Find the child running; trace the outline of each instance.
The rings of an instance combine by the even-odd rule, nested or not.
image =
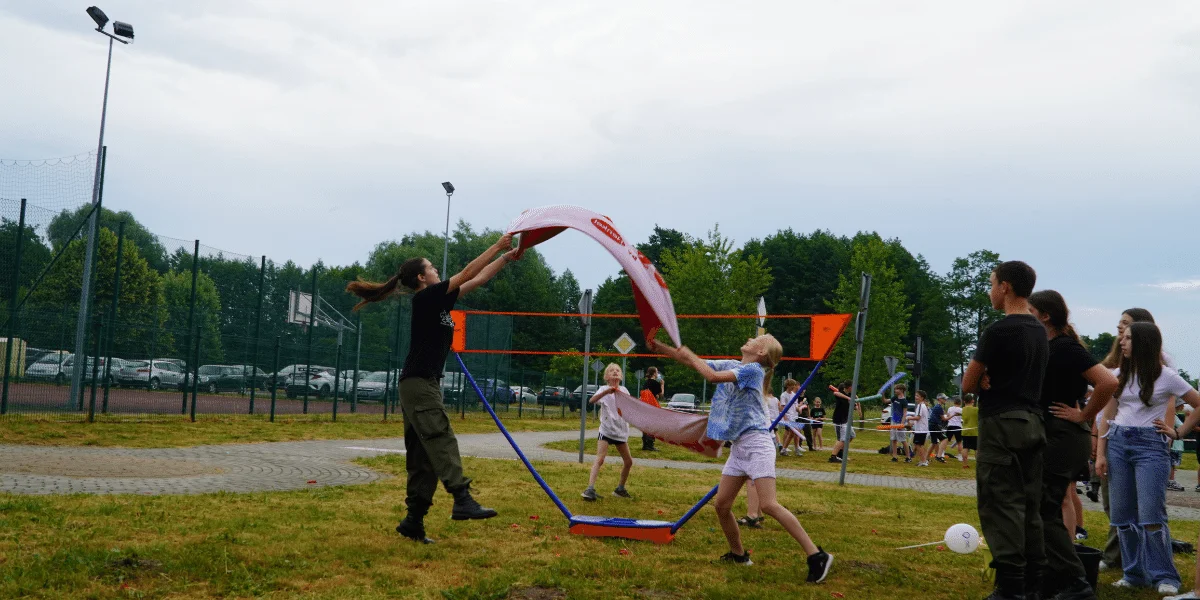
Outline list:
[[[729,545],[729,552],[721,557],[720,561],[743,565],[752,565],[750,553],[742,546],[739,528],[732,511],[733,504],[741,488],[749,480],[756,490],[762,512],[779,522],[801,546],[807,556],[808,582],[818,583],[826,579],[834,557],[814,544],[793,513],[780,505],[776,499],[774,443],[768,431],[770,422],[762,409],[763,379],[769,381],[782,355],[782,346],[772,335],[766,334],[748,340],[741,348],[742,360],[703,361],[685,346],[676,349],[656,341],[650,343],[650,348],[694,369],[708,381],[718,385],[712,404],[706,434],[710,439],[732,441],[730,455],[724,467],[715,502],[717,516]]]
[[[607,386],[597,392],[589,401],[592,404],[600,403],[600,421],[599,436],[595,461],[592,467],[587,488],[581,495],[585,501],[594,501],[598,499],[594,487],[601,467],[604,463],[610,445],[615,445],[621,456],[623,463],[619,484],[613,492],[614,496],[629,498],[630,496],[625,487],[633,462],[628,445],[628,424],[608,402],[601,402],[605,397],[615,392],[619,391],[628,395],[628,391],[621,383],[623,373],[619,365],[612,363],[607,366],[604,375]]]

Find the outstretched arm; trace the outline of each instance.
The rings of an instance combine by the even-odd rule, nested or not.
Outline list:
[[[447,293],[458,290],[468,282],[474,279],[488,266],[491,259],[499,252],[511,249],[513,235],[505,233],[496,242],[475,259],[468,264],[464,269],[450,278]],[[460,295],[466,292],[462,291]]]
[[[737,382],[736,374],[732,371],[725,371],[717,372],[685,346],[677,349],[656,340],[652,340],[647,344],[651,350],[665,355],[695,370],[710,383],[728,383]]]
[[[510,250],[483,268],[480,273],[470,280],[462,284],[459,295],[460,298],[464,295],[488,282],[491,279],[505,266],[509,263],[519,259],[519,253],[515,250]]]

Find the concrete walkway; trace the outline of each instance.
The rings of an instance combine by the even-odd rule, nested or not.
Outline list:
[[[162,449],[145,449],[0,445],[0,492],[23,494],[195,494],[221,491],[234,492],[280,491],[313,487],[368,483],[388,476],[351,462],[354,458],[404,452],[402,438],[381,439],[310,441],[225,445]],[[847,473],[847,484],[971,497],[976,493],[973,479],[936,480],[912,477]],[[578,454],[541,447],[553,441],[579,439],[576,431],[514,433],[513,437],[532,461],[577,462]],[[462,455],[482,458],[515,460],[516,456],[500,433],[459,435]],[[1200,494],[1189,492],[1168,492],[1168,514],[1174,520],[1200,520]],[[637,459],[641,466],[719,472],[722,464],[645,459]],[[779,478],[837,483],[839,473],[783,468],[776,470]],[[1190,490],[1196,483],[1195,472],[1180,472],[1177,479]],[[1084,499],[1085,509],[1102,510],[1099,504]]]

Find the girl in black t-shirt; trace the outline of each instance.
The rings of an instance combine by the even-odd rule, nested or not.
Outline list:
[[[470,494],[470,479],[463,475],[459,448],[443,403],[440,381],[451,344],[455,323],[449,314],[458,298],[489,281],[508,263],[520,258],[521,250],[511,248],[513,236],[506,233],[492,246],[447,281],[441,281],[438,270],[424,257],[408,259],[386,283],[375,283],[360,280],[348,283],[346,290],[362,299],[354,309],[389,298],[401,284],[412,293],[411,345],[398,384],[404,426],[407,475],[407,514],[396,530],[405,537],[425,543],[434,542],[426,536],[423,519],[432,503],[439,480],[454,499],[451,517],[455,520],[484,519],[496,516],[496,511],[481,506]],[[491,260],[501,251],[506,251],[499,259]]]

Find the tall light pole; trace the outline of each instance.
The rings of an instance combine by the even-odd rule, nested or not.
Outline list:
[[[92,274],[99,229],[99,205],[101,194],[101,162],[103,154],[105,127],[113,42],[128,44],[134,39],[134,31],[130,24],[118,21],[113,21],[113,33],[108,33],[104,29],[109,20],[103,11],[94,5],[85,10],[97,25],[96,31],[109,38],[108,54],[99,139],[92,200],[92,209],[88,223],[89,238],[86,246],[81,287],[81,298],[77,322],[76,335],[70,398],[74,401],[81,387],[86,365],[85,342],[88,317]]]
[[[448,235],[450,216],[450,201],[451,197],[455,191],[455,188],[451,182],[447,181],[441,184],[446,193],[447,199],[447,206],[446,221],[444,239],[444,245],[443,264],[441,274],[443,278],[448,277],[447,271],[448,259]]]

